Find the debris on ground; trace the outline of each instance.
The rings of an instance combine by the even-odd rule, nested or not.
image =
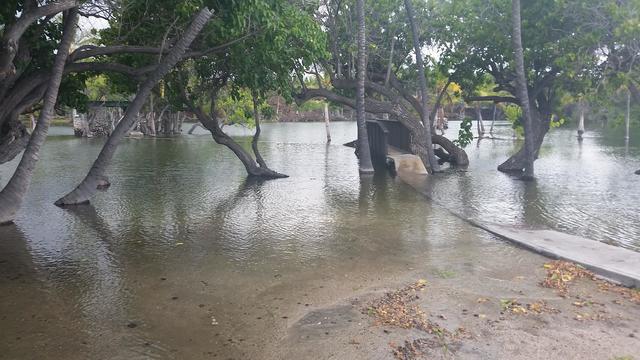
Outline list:
[[[408,329],[417,329],[431,334],[445,331],[429,320],[427,314],[420,309],[417,305],[413,304],[419,297],[419,293],[425,290],[427,282],[424,280],[420,280],[415,283],[395,291],[385,293],[384,296],[372,302],[365,312],[374,317],[377,323],[381,325],[393,326]]]
[[[580,265],[571,262],[558,260],[547,263],[543,265],[547,273],[546,277],[540,284],[544,287],[557,289],[562,297],[566,297],[568,292],[569,286],[575,279],[583,278],[590,279],[596,282],[600,291],[616,293],[629,301],[633,303],[640,304],[640,289],[630,288],[618,285],[604,279],[599,278],[593,273],[587,270]],[[583,306],[583,304],[573,303],[577,306]]]
[[[546,277],[541,283],[542,287],[552,288],[558,290],[561,296],[566,296],[567,294],[569,284],[579,278],[588,278],[596,280],[595,275],[581,266],[571,262],[558,260],[547,263],[543,265],[547,273]]]

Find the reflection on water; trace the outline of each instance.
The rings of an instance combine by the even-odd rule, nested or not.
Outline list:
[[[341,294],[365,288],[415,268],[454,268],[461,273],[476,274],[502,266],[501,261],[524,262],[523,253],[464,223],[387,174],[359,178],[353,150],[340,145],[355,138],[355,123],[332,123],[333,144],[325,145],[324,124],[266,124],[260,147],[271,168],[289,174],[291,178],[264,182],[246,180],[243,166],[227,149],[215,144],[207,133],[170,139],[124,140],[108,173],[113,184],[108,191],[97,194],[91,205],[59,210],[52,203],[81,180],[103,144],[101,139],[79,139],[64,134],[71,129],[52,128],[23,208],[14,226],[0,227],[0,316],[3,328],[0,341],[8,349],[0,358],[46,358],[98,358],[109,352],[113,358],[200,358],[209,353],[241,354],[249,345],[238,346],[227,338],[254,335],[252,347],[271,342],[267,335],[286,326],[280,313],[289,308],[280,299],[293,299],[287,304],[332,301]],[[468,149],[471,165],[469,171],[435,176],[431,182],[432,197],[449,209],[467,216],[504,223],[554,228],[639,250],[637,214],[640,197],[632,170],[640,168],[639,148],[633,142],[626,147],[614,138],[593,135],[578,145],[572,131],[556,130],[548,138],[537,163],[538,181],[525,184],[495,171],[497,164],[517,147],[504,126],[498,131],[505,140],[484,140]],[[17,161],[0,168],[0,184],[6,183]],[[250,134],[249,130],[231,129],[238,135]],[[214,315],[219,327],[211,326]]]
[[[637,221],[640,208],[640,192],[637,187],[640,178],[633,172],[640,168],[640,132],[632,135],[631,143],[625,143],[621,130],[587,132],[583,141],[578,143],[575,130],[563,129],[554,129],[547,136],[541,150],[540,158],[536,163],[536,182],[521,182],[496,171],[497,166],[521,145],[512,139],[512,130],[502,122],[495,133],[499,140],[481,139],[478,146],[470,145],[467,149],[471,164],[467,172],[436,176],[431,185],[430,192],[438,202],[460,214],[485,221],[554,229],[640,251],[640,225]],[[450,134],[457,130],[457,123],[453,123]]]

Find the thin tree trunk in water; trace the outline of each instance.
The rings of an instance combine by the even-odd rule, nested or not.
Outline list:
[[[491,137],[493,137],[493,133],[494,125],[496,119],[497,111],[497,104],[494,104],[493,111],[492,121],[491,124],[490,129],[490,133]]]
[[[520,0],[512,0],[512,41],[516,70],[516,88],[523,114],[523,121],[525,137],[524,154],[524,171],[523,178],[528,179],[533,178],[534,174],[535,147],[534,142],[533,120],[531,115],[531,111],[524,66],[524,58],[521,31],[521,25]]]
[[[70,48],[73,41],[78,21],[78,8],[72,8],[66,15],[63,35],[55,57],[51,77],[44,98],[43,107],[39,115],[36,126],[31,136],[21,160],[13,175],[0,194],[0,224],[13,222],[17,212],[20,208],[30,183],[32,175],[39,157],[39,152],[46,139],[50,122],[54,114],[54,108],[56,103],[66,61],[68,57]]]
[[[128,107],[124,116],[108,139],[87,175],[77,188],[54,203],[59,206],[86,203],[96,192],[99,185],[103,182],[107,181],[104,174],[114,154],[119,143],[135,123],[139,112],[144,104],[152,89],[177,63],[212,15],[211,11],[206,7],[200,10],[182,37],[178,40],[169,53],[140,87],[133,101]]]
[[[585,131],[584,119],[585,113],[584,106],[581,101],[580,104],[580,115],[577,133],[578,133],[578,139],[581,140],[582,140],[583,137],[582,136]]]
[[[204,128],[209,130],[215,142],[225,146],[230,149],[243,164],[248,175],[267,179],[286,178],[289,176],[269,169],[266,165],[263,167],[258,166],[252,157],[244,148],[225,133],[221,129],[217,118],[215,109],[216,103],[217,91],[213,91],[211,98],[211,115],[209,116],[203,112],[201,108],[196,106],[189,102],[188,104]],[[187,96],[183,98],[188,102]]]
[[[418,70],[418,79],[420,87],[421,97],[421,103],[422,111],[420,115],[425,129],[425,139],[423,139],[426,147],[426,159],[423,159],[424,164],[430,174],[431,173],[438,171],[438,164],[435,157],[432,141],[432,125],[428,116],[428,95],[423,61],[419,44],[418,30],[415,21],[413,8],[410,0],[404,0],[405,7],[408,21],[410,25],[412,33],[413,46],[416,57],[416,61]]]
[[[327,143],[330,143],[331,141],[330,127],[329,108],[327,103],[325,101],[324,108],[324,117],[326,132]]]
[[[481,109],[479,105],[476,105],[477,124],[477,128],[478,136],[480,139],[484,137],[484,132],[485,132],[482,115]]]
[[[371,157],[365,115],[365,87],[366,65],[366,41],[364,5],[364,0],[356,0],[356,9],[358,21],[357,42],[358,42],[357,69],[356,109],[357,115],[358,137],[358,146],[359,168],[360,173],[374,173]]]
[[[150,115],[148,120],[147,121],[147,125],[149,128],[149,135],[152,136],[156,136],[155,122],[156,120],[155,116],[154,99],[153,94],[150,94]]]
[[[259,152],[258,143],[261,132],[260,122],[260,118],[259,103],[257,95],[254,91],[252,94],[253,105],[253,109],[255,125],[256,130],[252,140],[252,149],[254,153],[257,162],[261,168],[269,168]]]
[[[631,93],[629,90],[627,93],[626,109],[625,126],[625,140],[629,140],[630,138],[630,133],[629,135],[630,127],[630,112],[631,105],[630,107],[631,99]]]

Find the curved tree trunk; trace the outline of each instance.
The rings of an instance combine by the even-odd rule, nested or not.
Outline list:
[[[124,116],[108,139],[84,180],[70,193],[56,201],[56,205],[60,206],[87,203],[96,192],[99,185],[106,179],[104,174],[114,154],[119,143],[135,123],[137,116],[147,99],[153,88],[177,63],[212,15],[211,11],[206,7],[200,10],[182,37],[178,40],[169,53],[140,87],[133,102],[129,105]]]
[[[256,123],[256,134],[253,139],[252,144],[253,150],[261,165],[258,165],[252,156],[239,144],[224,132],[222,130],[216,115],[216,95],[214,90],[211,99],[211,116],[207,115],[202,109],[189,103],[190,108],[195,114],[203,127],[209,130],[215,142],[225,146],[230,149],[243,164],[247,173],[251,177],[257,177],[267,179],[287,178],[289,176],[269,169],[257,150],[257,140],[260,134],[259,125],[259,119]]]
[[[533,160],[537,159],[541,145],[542,145],[544,138],[550,127],[550,122],[551,114],[541,114],[538,110],[531,113],[536,120],[531,133],[530,139],[532,142],[533,151],[532,149]],[[507,173],[522,174],[525,167],[529,161],[525,147],[522,147],[519,151],[504,162],[498,166],[498,170]]]
[[[30,183],[32,175],[39,157],[39,152],[46,139],[51,118],[53,117],[55,104],[57,100],[59,88],[62,79],[64,68],[75,33],[78,20],[78,8],[72,8],[66,15],[63,36],[57,51],[52,70],[52,74],[44,98],[44,102],[35,128],[20,162],[9,182],[0,193],[0,223],[9,223],[14,221],[16,213],[20,208]]]
[[[424,126],[424,131],[425,135],[424,144],[426,151],[427,158],[422,160],[424,161],[429,173],[432,173],[439,170],[438,165],[436,161],[432,143],[432,125],[428,115],[428,95],[421,50],[419,44],[418,30],[415,21],[413,7],[410,0],[404,0],[405,7],[408,21],[411,27],[413,44],[418,71],[418,78],[421,94],[421,104],[422,110],[420,114],[422,122]]]
[[[483,120],[482,115],[481,108],[479,104],[476,104],[475,108],[476,112],[477,120],[477,130],[479,139],[480,139],[484,138],[484,134],[485,132]]]
[[[259,138],[261,133],[260,120],[259,101],[256,93],[252,91],[253,113],[254,113],[255,131],[254,135],[252,139],[252,149],[254,153],[257,162],[261,168],[268,168],[267,164],[262,157],[259,151],[258,144]]]
[[[374,173],[371,157],[366,123],[365,114],[365,87],[366,65],[366,30],[364,8],[364,0],[356,0],[356,9],[358,21],[357,42],[358,53],[357,56],[357,76],[356,99],[356,106],[358,133],[358,145],[357,150],[359,161],[359,173]]]
[[[533,122],[530,105],[530,100],[527,87],[527,81],[524,66],[524,58],[521,33],[521,27],[520,0],[512,0],[512,41],[516,70],[516,88],[521,107],[522,107],[525,141],[524,148],[518,153],[522,152],[519,161],[511,161],[512,165],[518,165],[523,162],[524,167],[519,170],[524,170],[523,178],[528,179],[532,179],[534,175],[534,166],[535,154],[541,144],[546,130],[542,135],[538,130],[534,135]],[[504,164],[500,165],[498,169],[501,171],[509,167]],[[538,142],[538,137],[540,137],[538,146],[534,145]]]

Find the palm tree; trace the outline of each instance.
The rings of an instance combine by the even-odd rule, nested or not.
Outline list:
[[[356,112],[358,131],[358,144],[357,148],[359,159],[359,169],[360,173],[373,173],[374,171],[372,164],[369,145],[365,116],[365,86],[366,64],[366,33],[364,9],[364,0],[356,0],[356,9],[358,21],[357,41],[358,47],[357,62]]]
[[[535,156],[534,135],[533,131],[530,104],[524,67],[524,58],[521,33],[521,8],[519,0],[512,0],[512,43],[516,68],[516,88],[523,116],[523,123],[525,138],[525,145],[524,149],[525,157],[525,167],[523,177],[525,179],[532,179],[534,175],[534,162]]]

